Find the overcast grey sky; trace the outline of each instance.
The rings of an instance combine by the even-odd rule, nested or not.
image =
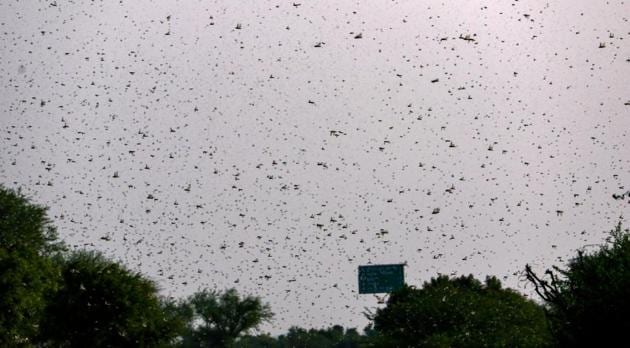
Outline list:
[[[407,283],[418,285],[438,274],[498,275],[507,285],[528,291],[518,274],[528,262],[539,268],[564,262],[580,247],[602,241],[621,215],[629,216],[630,203],[611,196],[630,190],[630,44],[630,4],[622,1],[299,1],[0,1],[0,131],[0,182],[9,188],[22,188],[34,201],[47,205],[62,238],[72,246],[99,250],[156,280],[165,295],[185,296],[202,287],[221,289],[232,287],[268,300],[277,316],[265,329],[277,333],[291,325],[318,327],[336,324],[362,328],[367,322],[361,311],[377,304],[374,295],[357,295],[357,267],[362,264],[407,262]]]

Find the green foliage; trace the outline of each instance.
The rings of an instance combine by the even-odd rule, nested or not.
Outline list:
[[[62,285],[52,298],[42,325],[41,341],[48,345],[59,347],[157,347],[167,345],[179,334],[178,330],[184,327],[185,317],[173,303],[160,301],[154,283],[95,252],[80,251],[72,254],[61,262],[62,274]]]
[[[627,341],[626,334],[630,328],[630,255],[630,233],[622,230],[621,221],[611,232],[607,244],[600,247],[597,251],[590,253],[579,251],[576,257],[569,261],[566,269],[554,268],[545,272],[546,277],[541,278],[533,272],[530,266],[526,266],[527,278],[533,283],[536,291],[545,303],[552,330],[559,346],[566,347],[592,347],[617,346],[618,342]]]
[[[276,339],[267,335],[253,336],[246,336],[236,341],[234,345],[235,348],[356,348],[361,347],[365,340],[364,336],[359,335],[356,329],[349,329],[345,330],[342,326],[337,325],[324,329],[311,329],[307,330],[302,328],[292,327],[288,330],[287,334],[281,335]]]
[[[268,304],[263,304],[259,298],[250,296],[241,298],[235,289],[230,289],[222,293],[209,290],[204,290],[194,294],[188,299],[188,304],[192,310],[194,320],[201,322],[190,328],[189,334],[184,337],[184,347],[229,347],[235,342],[236,338],[252,329],[256,328],[260,324],[271,319],[273,315]]]
[[[361,344],[362,338],[355,329],[344,330],[342,326],[336,325],[326,329],[313,329],[307,330],[295,327],[290,328],[287,334],[278,337],[278,347],[285,348],[293,347],[300,348],[316,348],[320,347],[329,348],[356,348]]]
[[[27,346],[31,344],[31,338],[38,333],[38,325],[45,303],[45,294],[54,291],[56,286],[57,269],[52,261],[51,256],[61,248],[60,244],[56,243],[56,232],[47,217],[45,208],[31,203],[20,193],[0,186],[0,346],[5,347]]]
[[[254,336],[250,335],[246,335],[240,338],[233,344],[234,348],[278,348],[278,339],[266,334]]]
[[[371,317],[374,322],[374,330],[381,335],[376,337],[374,346],[405,347],[540,347],[548,345],[550,337],[543,311],[538,305],[509,289],[502,289],[500,281],[494,277],[490,278],[483,284],[471,276],[452,278],[441,276],[432,279],[420,289],[407,286],[391,294],[385,308],[379,309]]]

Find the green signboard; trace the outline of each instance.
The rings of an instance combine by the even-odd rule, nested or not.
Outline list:
[[[359,266],[358,272],[359,288],[359,294],[382,293],[388,293],[401,288],[404,284],[404,264],[389,264],[387,265],[373,265]]]

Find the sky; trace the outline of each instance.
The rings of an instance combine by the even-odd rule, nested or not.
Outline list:
[[[202,288],[222,290],[233,287],[243,294],[257,295],[270,304],[276,318],[261,330],[277,334],[293,325],[318,328],[336,324],[362,329],[368,322],[363,311],[378,307],[383,295],[358,295],[358,265],[404,263],[406,282],[417,286],[437,275],[496,275],[507,286],[532,294],[521,273],[526,263],[538,270],[565,263],[577,250],[601,244],[622,215],[630,214],[630,167],[630,24],[630,4],[623,1],[206,1],[5,1],[0,2],[0,184],[23,191],[32,201],[46,206],[61,238],[74,248],[97,250],[156,281],[163,295],[182,298]]]

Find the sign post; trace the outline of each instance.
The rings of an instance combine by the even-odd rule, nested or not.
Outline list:
[[[389,293],[404,287],[404,264],[388,264],[386,265],[369,265],[359,266],[358,270],[359,294]]]

